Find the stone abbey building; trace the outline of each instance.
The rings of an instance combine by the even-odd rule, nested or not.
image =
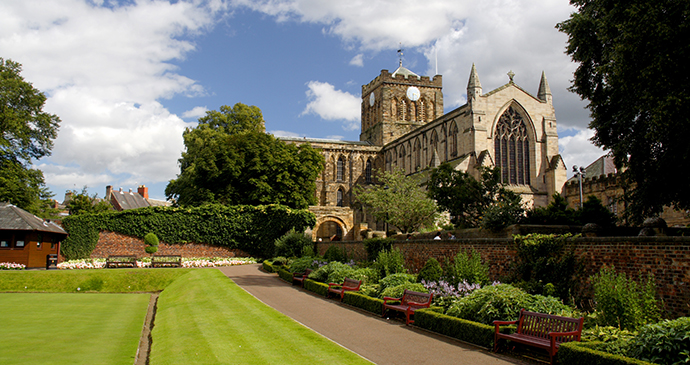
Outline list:
[[[443,114],[442,76],[419,76],[401,65],[394,73],[385,70],[369,84],[362,86],[361,125],[360,141],[345,141],[280,137],[287,143],[309,143],[323,154],[326,164],[316,189],[318,205],[310,208],[317,216],[317,224],[312,233],[314,239],[360,240],[367,230],[384,230],[384,224],[375,220],[356,206],[353,186],[374,183],[374,171],[400,169],[408,175],[423,174],[445,162],[478,178],[480,166],[497,166],[501,168],[502,180],[512,190],[520,194],[527,205],[546,206],[554,193],[560,192],[566,180],[566,168],[558,150],[557,126],[550,88],[543,72],[536,97],[514,83],[512,72],[508,74],[509,82],[492,91],[484,93],[476,68],[472,66],[467,87],[467,103],[449,113]]]

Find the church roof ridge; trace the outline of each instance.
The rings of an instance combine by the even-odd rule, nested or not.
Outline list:
[[[410,76],[414,76],[418,78],[419,80],[420,76],[408,69],[401,65],[392,73],[392,77],[396,77],[398,75],[403,75],[406,79]]]

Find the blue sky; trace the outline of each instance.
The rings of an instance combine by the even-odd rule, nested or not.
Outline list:
[[[184,128],[193,127],[205,111],[240,102],[262,109],[268,131],[276,135],[359,140],[360,88],[378,75],[382,69],[395,70],[399,64],[397,50],[402,44],[404,66],[421,75],[443,74],[445,108],[447,112],[465,103],[465,89],[472,62],[476,65],[485,93],[508,82],[507,72],[513,70],[517,84],[536,95],[541,72],[545,71],[552,89],[559,128],[561,154],[569,167],[588,164],[604,153],[589,143],[588,113],[577,96],[567,91],[575,66],[564,53],[566,36],[556,31],[555,24],[566,19],[573,10],[566,0],[488,0],[477,2],[450,0],[411,1],[361,0],[340,1],[308,0],[183,0],[178,1],[26,0],[0,2],[0,56],[23,64],[23,76],[48,96],[45,110],[58,115],[62,121],[52,156],[33,162],[43,173],[56,199],[62,201],[65,191],[89,186],[89,191],[103,197],[106,185],[128,189],[143,184],[149,187],[152,198],[164,199],[164,186],[180,172],[176,162],[184,146],[181,139]]]

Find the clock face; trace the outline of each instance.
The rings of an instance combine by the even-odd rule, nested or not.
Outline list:
[[[375,102],[375,96],[373,92],[370,94],[369,101],[370,106],[373,106]]]
[[[420,92],[418,88],[413,86],[407,89],[407,97],[412,101],[417,101],[420,97]]]

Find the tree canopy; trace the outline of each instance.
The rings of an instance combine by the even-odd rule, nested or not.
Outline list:
[[[468,173],[456,170],[448,163],[444,163],[432,171],[428,185],[428,195],[435,200],[440,208],[447,210],[451,216],[451,221],[456,227],[463,228],[486,226],[493,229],[508,224],[516,223],[523,212],[520,196],[504,188],[500,181],[500,168],[481,168],[481,179],[477,180]],[[503,224],[498,224],[497,219],[503,220]],[[485,221],[485,215],[489,212],[491,213]]]
[[[0,58],[0,201],[6,201],[35,214],[42,216],[48,205],[47,199],[52,196],[45,185],[43,174],[40,170],[30,168],[32,161],[50,155],[54,139],[56,138],[60,120],[57,116],[43,111],[46,96],[21,77],[21,64]]]
[[[394,225],[404,233],[408,233],[418,230],[422,225],[432,225],[437,214],[437,208],[435,202],[427,197],[419,177],[407,177],[399,169],[392,172],[379,172],[378,177],[380,184],[363,187],[358,186],[354,187],[356,197],[376,219]]]
[[[305,208],[316,203],[315,190],[315,182],[324,165],[323,156],[308,144],[298,146],[286,143],[264,132],[264,121],[259,108],[238,103],[231,108],[227,106],[221,107],[221,111],[210,111],[200,119],[198,127],[186,129],[183,136],[186,149],[179,161],[181,170],[176,180],[171,180],[166,188],[166,196],[182,206],[197,206],[209,203],[256,205],[265,204],[280,204],[295,208]]]
[[[617,165],[631,184],[627,198],[630,216],[635,221],[660,212],[664,205],[673,205],[677,208],[690,209],[690,191],[678,179],[690,162],[690,114],[686,113],[690,101],[690,76],[685,69],[690,62],[690,19],[690,2],[671,0],[570,0],[577,10],[568,20],[558,24],[557,28],[569,36],[566,52],[579,65],[575,72],[571,90],[587,101],[592,119],[590,126],[595,132],[593,143],[611,152]]]
[[[113,210],[112,204],[102,200],[98,201],[97,194],[90,196],[88,193],[88,188],[84,186],[81,192],[74,190],[71,191],[69,195],[69,200],[65,203],[70,215],[74,215],[88,213],[98,213],[106,211]]]

